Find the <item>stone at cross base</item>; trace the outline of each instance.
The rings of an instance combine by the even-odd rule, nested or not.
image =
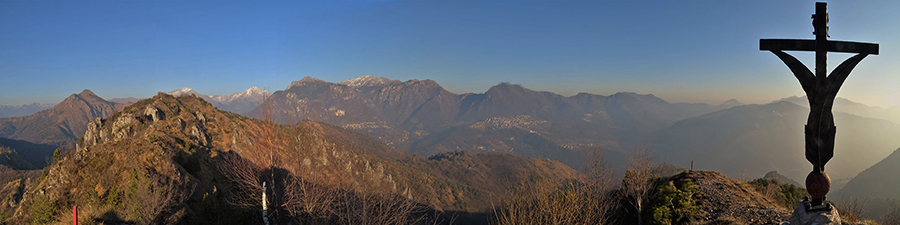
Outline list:
[[[842,222],[837,208],[831,207],[827,210],[809,210],[810,205],[808,199],[804,198],[803,201],[798,201],[798,204],[790,218],[789,225],[810,225],[814,224],[821,225],[840,225]]]

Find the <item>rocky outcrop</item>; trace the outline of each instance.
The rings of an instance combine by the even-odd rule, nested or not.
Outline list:
[[[202,124],[200,125],[205,125],[206,123],[206,119],[204,115],[200,112],[199,111],[195,113],[196,116],[198,121]]]
[[[79,149],[85,148],[91,146],[101,143],[101,135],[100,128],[103,121],[100,117],[96,117],[90,121],[87,126],[87,129],[84,135],[81,143],[76,147]]]
[[[192,126],[191,129],[191,135],[197,139],[201,144],[205,146],[208,145],[207,137],[205,133],[196,126]]]
[[[154,123],[165,118],[163,116],[157,108],[151,106],[147,106],[144,111],[144,115],[149,117]]]
[[[128,136],[132,129],[131,124],[133,120],[134,122],[134,118],[128,115],[125,115],[118,117],[113,124],[113,132],[114,140],[119,140],[124,138]]]

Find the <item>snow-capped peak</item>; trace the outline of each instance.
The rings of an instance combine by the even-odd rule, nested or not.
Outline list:
[[[184,95],[188,95],[193,94],[197,95],[199,94],[192,89],[187,87],[183,87],[183,88],[170,91],[168,94],[178,97]]]
[[[254,86],[242,92],[241,95],[246,95],[244,96],[251,95],[266,95],[270,94],[270,92],[259,88],[255,86]]]
[[[360,76],[356,78],[351,79],[339,82],[336,83],[353,87],[366,86],[376,86],[385,84],[393,82],[393,80],[387,78],[381,77],[377,77],[370,75],[363,75],[365,76]]]
[[[245,99],[251,101],[261,101],[266,96],[270,95],[270,92],[259,88],[254,86],[240,93],[234,92],[229,95],[216,95],[211,97],[217,101],[227,104],[233,101],[240,99]]]

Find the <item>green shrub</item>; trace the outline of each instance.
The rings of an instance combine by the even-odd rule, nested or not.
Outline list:
[[[202,224],[215,224],[225,222],[220,220],[225,215],[222,213],[229,210],[226,206],[226,202],[220,198],[217,192],[211,193],[204,193],[201,203],[201,210],[198,215]]]
[[[55,212],[56,206],[55,202],[46,195],[38,195],[33,201],[30,207],[29,211],[31,218],[33,224],[45,224],[51,222]]]
[[[761,193],[766,193],[770,186],[777,186],[778,192],[774,193],[770,193],[775,195],[773,196],[768,196],[782,205],[790,209],[795,207],[798,201],[805,196],[809,196],[807,190],[796,186],[791,184],[780,184],[774,180],[759,178],[748,183],[755,187],[755,189]]]
[[[190,141],[188,140],[184,140],[184,150],[190,152],[191,152],[192,148],[192,145]]]
[[[52,164],[56,164],[61,158],[62,156],[61,150],[58,148],[57,147],[53,153],[53,160]]]
[[[651,224],[682,224],[687,222],[699,213],[699,208],[696,203],[692,198],[693,194],[697,191],[696,186],[691,179],[679,180],[679,186],[677,189],[673,181],[665,184],[657,186],[657,195],[651,208],[652,217]]]
[[[49,173],[49,168],[50,168],[49,166],[44,168],[42,173],[40,177],[38,179],[36,183],[36,184],[40,184],[40,183]]]
[[[110,188],[107,193],[106,203],[108,206],[117,207],[120,205],[121,201],[121,195],[118,190],[118,186],[117,184],[113,184]]]

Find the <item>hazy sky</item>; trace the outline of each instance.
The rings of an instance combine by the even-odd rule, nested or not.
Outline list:
[[[482,92],[501,82],[519,83],[530,89],[551,91],[568,96],[583,92],[607,95],[623,91],[654,94],[671,102],[699,102],[720,103],[732,97],[746,103],[764,103],[803,92],[788,68],[774,54],[757,50],[759,38],[813,38],[810,15],[814,12],[814,1],[390,1],[365,2],[342,1],[0,1],[0,104],[56,103],[73,93],[89,88],[102,97],[143,97],[188,86],[206,95],[228,94],[256,86],[274,91],[284,89],[291,81],[310,76],[334,82],[367,74],[394,79],[433,79],[453,93]],[[838,96],[864,103],[883,107],[900,105],[900,49],[895,43],[900,40],[900,1],[829,1],[831,39],[880,43],[881,55],[866,57],[849,77]],[[852,55],[829,53],[829,70]],[[791,52],[811,67],[814,53]]]

